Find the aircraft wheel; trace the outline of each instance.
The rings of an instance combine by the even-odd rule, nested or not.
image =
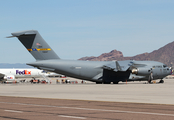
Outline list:
[[[164,83],[164,80],[161,79],[159,82],[160,83]]]
[[[102,84],[102,82],[96,82],[96,84]]]
[[[103,82],[103,84],[110,84],[110,82]]]
[[[118,84],[118,82],[113,82],[113,84]]]

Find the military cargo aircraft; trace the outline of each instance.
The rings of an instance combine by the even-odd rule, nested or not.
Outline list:
[[[46,70],[65,75],[67,76],[76,78],[95,82],[98,84],[104,83],[105,84],[111,84],[109,83],[118,84],[121,80],[122,82],[131,81],[146,81],[151,82],[151,80],[161,79],[160,82],[161,83],[165,82],[162,79],[168,75],[171,74],[171,70],[164,64],[160,62],[152,61],[136,61],[132,60],[120,61],[88,61],[70,60],[66,60],[60,59],[57,55],[41,36],[37,30],[26,30],[28,31],[23,31],[12,33],[12,35],[7,38],[13,37],[17,37],[19,40],[26,48],[32,55],[36,60],[36,62],[28,63],[27,64],[38,68]]]

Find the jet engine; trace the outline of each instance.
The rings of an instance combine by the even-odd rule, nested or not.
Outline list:
[[[12,80],[11,81],[15,80],[15,76],[13,75],[7,75],[6,77],[5,75],[3,79],[8,81]]]
[[[140,68],[133,68],[132,70],[132,74],[141,75],[149,75],[151,73],[152,69],[150,68],[142,67],[138,67]]]

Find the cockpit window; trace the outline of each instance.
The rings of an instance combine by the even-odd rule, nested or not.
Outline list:
[[[168,66],[164,64],[163,66],[164,68]]]

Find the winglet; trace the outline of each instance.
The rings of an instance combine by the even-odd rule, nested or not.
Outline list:
[[[122,69],[117,60],[116,63],[116,68],[118,71],[122,71]]]

